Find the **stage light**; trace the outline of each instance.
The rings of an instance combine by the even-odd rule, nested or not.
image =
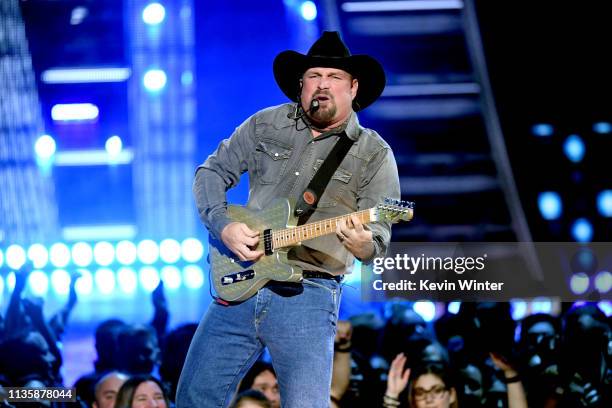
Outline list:
[[[573,293],[577,295],[582,295],[588,290],[589,286],[589,278],[587,274],[582,272],[580,272],[573,275],[570,279],[570,288]]]
[[[49,254],[46,247],[41,244],[34,244],[29,247],[27,253],[27,257],[32,263],[35,268],[44,268],[47,264],[49,260]]]
[[[55,121],[90,121],[96,119],[99,114],[99,110],[96,105],[89,103],[77,103],[73,104],[57,104],[52,107],[51,112],[52,119]]]
[[[156,262],[159,258],[159,248],[155,242],[151,240],[142,240],[137,246],[137,254],[138,258],[142,263],[147,264],[152,264]]]
[[[161,269],[161,278],[164,283],[164,287],[174,290],[179,288],[181,284],[181,279],[180,272],[178,268],[174,266],[166,266]]]
[[[427,322],[432,322],[435,318],[436,312],[436,308],[434,303],[430,301],[416,301],[413,307],[414,311],[420,315]]]
[[[190,71],[184,71],[181,76],[181,82],[183,86],[187,86],[192,85],[193,81],[193,73]]]
[[[137,277],[135,271],[131,268],[123,267],[118,270],[117,277],[118,282],[120,287],[123,292],[127,294],[131,294],[135,292],[137,285]]]
[[[5,284],[4,283],[4,279],[0,274],[0,303],[2,300],[2,296],[4,289]]]
[[[92,83],[121,82],[126,81],[131,75],[131,68],[87,68],[85,69],[50,69],[43,72],[41,78],[43,83],[52,84]]]
[[[75,265],[82,267],[88,266],[92,263],[93,259],[93,251],[90,245],[84,242],[78,242],[72,246],[72,258]]]
[[[562,202],[560,197],[558,193],[549,191],[540,193],[538,197],[538,206],[541,214],[544,219],[549,220],[553,220],[557,219],[561,216],[562,210]]]
[[[602,294],[607,294],[612,288],[612,274],[608,271],[601,271],[596,275],[594,283],[595,288]]]
[[[585,145],[580,136],[574,134],[567,137],[563,147],[565,153],[569,160],[575,163],[579,162],[583,159],[585,152]]]
[[[511,307],[512,311],[511,312],[513,320],[518,321],[522,320],[526,315],[527,313],[527,303],[524,301],[517,300],[511,302]]]
[[[363,1],[343,2],[341,7],[344,12],[377,12],[400,11],[422,11],[445,10],[454,10],[463,8],[463,1],[457,0],[397,0],[389,1]]]
[[[106,295],[110,294],[114,291],[115,287],[115,276],[112,270],[105,268],[101,268],[95,272],[94,279],[99,292]]]
[[[598,194],[597,199],[597,205],[598,209],[602,216],[607,217],[612,217],[612,190],[603,190]]]
[[[71,255],[69,248],[63,243],[57,243],[52,245],[49,251],[49,257],[51,262],[55,267],[59,268],[63,268],[68,265],[70,261]]]
[[[165,87],[167,80],[166,74],[163,70],[155,69],[151,69],[145,73],[143,79],[143,83],[146,89],[152,92],[156,92],[159,91]]]
[[[6,250],[5,256],[6,258],[6,265],[10,268],[14,270],[18,270],[25,264],[26,260],[26,252],[21,246],[17,245],[10,245]]]
[[[115,257],[115,253],[113,245],[106,241],[102,241],[95,244],[93,251],[95,261],[98,265],[103,266],[108,266],[114,261]]]
[[[0,269],[3,265],[4,261],[4,256],[2,251],[0,248]]]
[[[188,238],[183,240],[181,244],[181,250],[182,258],[186,261],[192,263],[198,262],[202,257],[204,252],[204,248],[201,242],[194,238]]]
[[[91,294],[93,290],[93,279],[92,274],[89,270],[85,269],[77,269],[81,276],[77,280],[75,284],[75,289],[78,294],[87,296]]]
[[[608,301],[600,301],[599,303],[598,301],[598,306],[605,314],[608,317],[612,316],[612,302]]]
[[[593,125],[593,131],[600,134],[605,134],[612,133],[612,124],[608,122],[598,122]]]
[[[51,136],[47,135],[41,135],[35,143],[34,149],[36,154],[39,159],[45,161],[50,159],[55,154],[56,150],[56,142]]]
[[[158,25],[164,20],[165,16],[165,8],[161,4],[157,3],[149,3],[143,10],[142,14],[142,18],[145,23],[149,25]]]
[[[66,295],[69,293],[70,281],[70,277],[67,271],[62,269],[57,269],[52,272],[51,277],[51,283],[54,291],[59,295]]]
[[[124,240],[119,242],[116,246],[116,257],[118,262],[123,265],[132,265],[136,261],[137,255],[137,250],[136,246],[133,242]]]
[[[573,224],[571,229],[573,237],[574,237],[575,241],[580,242],[591,242],[593,234],[593,229],[591,223],[585,218],[581,218],[576,220]]]
[[[447,311],[452,314],[456,314],[459,313],[461,302],[459,301],[452,301],[454,302],[450,302],[447,307]]]
[[[36,271],[32,271],[28,278],[28,284],[33,294],[37,296],[45,296],[48,290],[49,282],[48,276],[43,272],[39,270],[34,270]]]
[[[301,4],[300,9],[300,11],[303,18],[308,21],[311,21],[317,18],[317,8],[315,4],[311,1],[305,1]]]
[[[149,266],[145,266],[140,269],[139,274],[139,279],[141,287],[147,292],[151,292],[159,285],[160,279],[157,269],[153,267]]]
[[[550,300],[543,298],[537,298],[532,301],[531,305],[531,309],[532,313],[539,313],[550,314],[552,310],[552,303]]]
[[[203,286],[204,282],[204,274],[202,268],[196,265],[188,265],[183,268],[183,280],[186,286],[191,289],[199,289]]]
[[[531,130],[533,135],[540,137],[549,137],[553,135],[554,131],[554,129],[552,125],[544,123],[539,123],[541,124],[536,124],[532,126]]]
[[[176,263],[181,257],[181,246],[176,240],[172,239],[166,239],[160,242],[159,249],[159,254],[162,261],[169,264]]]
[[[84,7],[80,6],[78,6],[73,9],[71,13],[70,24],[73,25],[77,25],[81,23],[85,18],[88,14],[88,9]]]
[[[122,150],[123,146],[122,141],[120,137],[116,135],[113,135],[107,139],[105,143],[105,147],[106,151],[110,157],[115,157],[119,156]]]
[[[16,283],[16,277],[15,273],[11,271],[7,276],[6,279],[6,286],[8,290],[9,291],[13,291]]]

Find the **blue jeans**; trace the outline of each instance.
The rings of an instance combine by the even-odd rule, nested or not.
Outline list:
[[[177,408],[224,408],[230,404],[240,381],[260,355],[264,347],[268,348],[278,379],[282,407],[295,408],[329,408],[333,349],[341,290],[340,284],[334,280],[324,279],[309,279],[300,284],[271,282],[258,291],[256,295],[243,302],[226,306],[213,302],[200,323],[191,344],[178,386],[176,402]]]

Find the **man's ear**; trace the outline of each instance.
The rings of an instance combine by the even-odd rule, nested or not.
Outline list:
[[[351,89],[352,99],[354,100],[357,94],[358,88],[358,80],[355,78],[352,79]]]

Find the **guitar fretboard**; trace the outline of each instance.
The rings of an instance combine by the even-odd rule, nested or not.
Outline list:
[[[299,226],[275,231],[272,232],[273,245],[274,249],[295,245],[302,241],[308,240],[335,232],[337,227],[338,223],[348,219],[352,215],[357,216],[361,223],[366,224],[372,222],[369,209],[353,213],[323,220]]]

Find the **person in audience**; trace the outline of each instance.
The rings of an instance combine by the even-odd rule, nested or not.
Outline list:
[[[101,378],[95,386],[95,399],[93,403],[93,408],[113,408],[116,401],[117,394],[122,385],[130,378],[125,374],[116,371],[112,371]]]
[[[170,402],[166,393],[160,380],[150,375],[136,375],[126,380],[118,391],[114,408],[170,408]]]

